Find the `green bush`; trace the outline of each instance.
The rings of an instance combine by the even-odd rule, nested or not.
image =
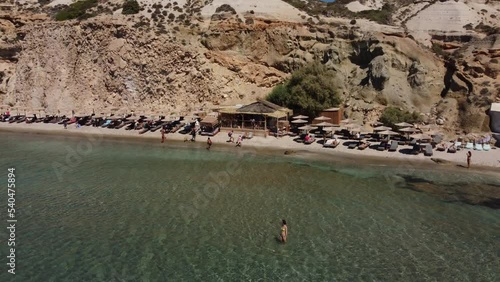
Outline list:
[[[364,18],[383,24],[391,24],[392,20],[392,14],[394,10],[394,7],[390,4],[384,4],[381,10],[369,10],[361,11],[357,13],[358,16]]]
[[[135,0],[125,0],[123,4],[122,14],[128,15],[129,14],[135,14],[139,13],[140,9],[140,7],[139,3]]]
[[[96,6],[97,6],[98,1],[96,0],[83,0],[72,3],[68,6],[57,13],[55,17],[57,21],[61,21],[75,19],[85,19],[94,16],[93,14],[89,14],[88,15],[87,10]]]
[[[394,107],[387,107],[383,112],[379,120],[381,122],[385,125],[391,127],[395,127],[395,124],[402,122],[413,123],[411,124],[417,123],[421,121],[421,119],[420,115],[416,112],[414,112],[404,111],[398,108]]]
[[[341,102],[341,99],[337,92],[338,88],[333,79],[336,75],[334,71],[328,69],[322,64],[316,63],[307,66],[294,72],[290,78],[282,84],[276,86],[267,97],[267,100],[279,105],[288,107],[296,112],[306,114],[310,116],[315,116],[321,111],[326,108],[338,106]]]

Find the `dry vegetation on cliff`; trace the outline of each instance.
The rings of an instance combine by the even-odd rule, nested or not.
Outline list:
[[[361,13],[347,12],[348,19],[331,18],[327,11],[346,8],[341,0],[334,4],[315,3],[301,8],[318,17],[309,19],[296,9],[284,9],[281,1],[238,3],[232,6],[221,0],[215,6],[209,1],[139,1],[139,14],[123,15],[123,0],[100,2],[82,12],[68,13],[80,21],[53,22],[50,18],[63,11],[72,11],[71,6],[64,8],[50,3],[22,10],[17,16],[3,15],[0,19],[0,27],[3,32],[0,56],[0,103],[37,107],[41,106],[54,111],[76,109],[87,112],[95,108],[142,107],[152,110],[185,111],[222,104],[246,103],[269,94],[274,86],[284,82],[292,72],[312,63],[320,63],[329,77],[321,85],[332,85],[335,89],[328,93],[340,99],[321,104],[325,106],[340,104],[348,116],[367,122],[377,120],[388,105],[412,112],[419,112],[423,121],[439,123],[450,129],[460,126],[470,131],[482,129],[487,120],[485,111],[489,103],[500,100],[498,77],[498,35],[473,34],[469,35],[452,35],[426,31],[431,37],[435,52],[441,54],[439,59],[425,43],[415,38],[411,30],[374,24],[361,18],[371,18],[375,21],[396,24],[422,20],[417,15],[426,11],[428,7],[397,0],[391,9],[371,10]],[[297,102],[288,106],[316,111],[320,106],[306,107]],[[283,11],[294,11],[294,15],[276,13],[273,18],[268,14],[278,8]],[[479,17],[491,19],[489,9]],[[301,92],[310,95],[312,85]],[[466,118],[474,115],[474,125]],[[403,7],[409,8],[402,14]]]

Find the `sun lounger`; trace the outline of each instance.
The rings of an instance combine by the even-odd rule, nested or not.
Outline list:
[[[465,148],[468,149],[474,149],[473,144],[472,142],[467,142]]]
[[[452,146],[448,148],[447,152],[450,153],[456,153],[457,149],[455,146]]]
[[[109,119],[107,120],[106,121],[101,127],[103,128],[107,127],[111,124],[112,120]]]
[[[393,141],[392,140],[391,145],[388,151],[393,152],[395,152],[397,150],[398,146],[398,142],[397,141]]]
[[[414,146],[413,144],[412,150],[412,154],[418,155],[421,151],[421,147],[419,145],[415,144]]]
[[[436,150],[439,151],[446,151],[447,147],[447,145],[443,143],[438,144],[436,146]]]
[[[312,137],[306,141],[304,141],[304,144],[311,144],[315,142],[315,138],[313,137]]]
[[[484,144],[483,146],[483,150],[486,151],[492,150],[491,149],[491,148],[490,144]]]
[[[424,155],[427,156],[431,156],[433,155],[432,146],[433,145],[427,144],[425,147],[424,151]]]
[[[323,147],[332,148],[334,148],[338,146],[340,142],[336,139],[328,139],[323,145]]]
[[[437,135],[435,136],[434,136],[432,140],[432,144],[436,145],[437,144],[441,143],[443,138],[441,135]]]
[[[376,149],[379,151],[384,151],[386,148],[386,144],[385,142],[381,142],[377,147]]]
[[[476,144],[474,149],[478,151],[483,151],[483,147],[482,144]]]
[[[355,149],[358,145],[358,143],[356,142],[352,143],[351,142],[348,146],[348,149]]]
[[[370,142],[362,142],[358,147],[359,150],[363,150],[370,146]]]

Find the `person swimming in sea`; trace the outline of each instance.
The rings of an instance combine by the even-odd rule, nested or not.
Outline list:
[[[287,223],[285,219],[282,219],[282,225],[281,229],[280,238],[282,243],[286,243],[287,239],[288,230],[287,225]]]

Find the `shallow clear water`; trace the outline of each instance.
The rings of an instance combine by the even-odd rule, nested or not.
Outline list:
[[[7,167],[15,166],[18,187],[16,198],[18,226],[16,231],[18,264],[15,278],[19,281],[146,281],[215,280],[236,281],[257,280],[356,281],[360,280],[399,281],[500,281],[500,211],[484,207],[444,201],[435,196],[410,190],[405,175],[410,174],[416,179],[432,180],[437,185],[500,184],[499,180],[491,176],[420,170],[409,167],[395,168],[316,162],[281,156],[261,155],[231,149],[226,151],[178,148],[156,144],[132,143],[32,135],[0,134],[0,182],[5,188]],[[276,241],[282,217],[289,222],[289,241],[285,246]],[[0,251],[4,261],[7,255],[6,233],[2,230]],[[0,209],[6,211],[5,189],[2,189]],[[11,278],[3,268],[0,281]]]

